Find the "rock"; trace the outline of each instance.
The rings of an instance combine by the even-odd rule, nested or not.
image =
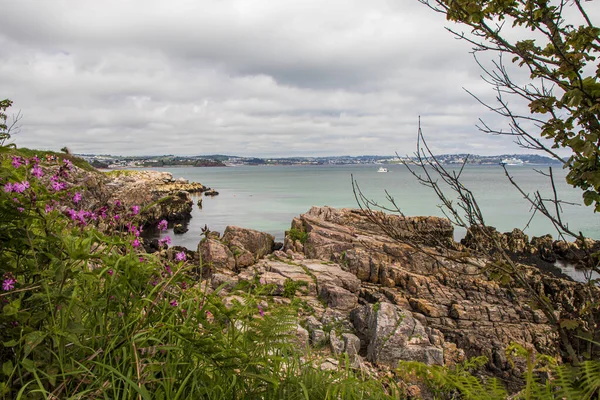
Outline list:
[[[343,288],[338,286],[329,285],[329,284],[319,285],[319,297],[323,299],[327,304],[330,307],[341,310],[349,311],[356,307],[358,300],[358,296]]]
[[[227,226],[223,235],[222,241],[228,244],[230,247],[235,246],[240,252],[242,248],[252,254],[254,261],[256,261],[273,251],[274,241],[274,237],[270,234],[254,230],[232,226]]]
[[[509,233],[504,233],[507,238],[507,249],[514,253],[520,253],[529,251],[529,240],[527,235],[523,233],[520,229],[515,228]]]
[[[339,337],[338,336],[334,329],[332,329],[329,334],[330,342],[330,348],[333,354],[337,356],[341,354],[344,350],[344,344],[343,340]]]
[[[322,323],[317,320],[313,315],[311,315],[306,318],[306,325],[309,331],[310,332],[314,330],[321,329],[322,327]]]
[[[331,358],[327,358],[320,364],[319,369],[323,371],[333,371],[338,369],[339,363],[336,359]]]
[[[327,339],[327,335],[326,334],[323,330],[319,329],[316,329],[310,332],[310,341],[313,346],[318,346],[325,343]]]
[[[344,345],[344,351],[352,360],[359,353],[361,346],[361,342],[359,338],[355,335],[350,333],[343,333],[342,338]]]
[[[214,196],[219,195],[219,192],[213,189],[210,189],[206,191],[205,190],[203,194],[206,196]]]
[[[296,328],[296,332],[295,334],[299,347],[304,348],[308,347],[309,343],[309,335],[308,331],[299,325]]]
[[[187,226],[185,226],[182,224],[176,224],[173,226],[173,230],[174,234],[183,234],[187,232],[188,230]]]
[[[548,234],[540,237],[533,237],[530,244],[533,249],[534,253],[536,253],[545,261],[552,263],[556,262],[557,258],[553,250],[553,241],[552,236]]]
[[[231,290],[238,282],[237,277],[220,273],[213,273],[211,277],[211,281],[210,281],[212,289],[216,289],[224,284],[224,290]]]
[[[198,251],[202,263],[216,269],[223,268],[229,270],[235,270],[235,259],[229,248],[219,241],[214,239],[207,239],[200,242],[198,246]]]
[[[393,368],[397,367],[399,360],[419,361],[429,365],[435,364],[444,365],[443,347],[433,345],[426,330],[420,322],[412,317],[410,312],[388,303],[380,303],[378,307],[368,306],[364,309],[368,326],[368,340],[367,359],[373,363],[387,365]],[[359,326],[364,331],[365,327]]]

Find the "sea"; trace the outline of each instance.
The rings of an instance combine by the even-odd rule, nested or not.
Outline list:
[[[201,238],[203,227],[222,233],[228,225],[238,226],[270,233],[279,241],[283,241],[284,232],[289,229],[293,218],[307,211],[313,206],[358,208],[353,182],[364,196],[386,207],[392,206],[388,199],[392,197],[401,212],[408,216],[444,216],[440,200],[431,188],[421,185],[404,165],[385,165],[389,172],[378,172],[381,165],[360,165],[243,166],[223,167],[183,167],[159,168],[155,170],[171,172],[174,178],[181,178],[201,183],[218,191],[219,195],[213,197],[193,194],[194,206],[191,219],[186,223],[188,230],[185,234],[173,234],[171,225],[166,233],[153,232],[154,237],[169,235],[173,244],[195,250]],[[550,221],[539,213],[534,213],[531,206],[508,180],[502,167],[498,165],[465,166],[460,179],[474,195],[487,223],[504,233],[518,227],[531,237],[550,234],[557,239],[557,234]],[[600,215],[594,213],[592,207],[582,205],[581,190],[572,188],[565,181],[566,171],[555,165],[552,169],[558,195],[562,201],[561,218],[568,222],[570,229],[600,240]],[[537,191],[542,198],[553,198],[553,191],[548,176],[549,166],[524,164],[520,166],[507,166],[508,172],[525,193],[534,196]],[[464,229],[455,228],[455,240],[464,237]],[[449,198],[454,198],[453,193],[442,185]],[[202,197],[202,209],[195,204]]]

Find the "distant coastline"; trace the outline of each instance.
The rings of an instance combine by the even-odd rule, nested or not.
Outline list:
[[[379,165],[400,164],[406,162],[410,163],[415,160],[411,157],[385,156],[372,155],[356,156],[306,157],[289,157],[271,158],[245,157],[221,155],[180,156],[172,155],[148,156],[117,156],[109,155],[77,154],[97,168],[107,169],[128,168],[195,167],[222,167],[247,165],[251,166],[270,165],[348,165],[374,164]],[[436,160],[441,164],[458,165],[465,163],[472,165],[498,165],[508,159],[519,160],[524,165],[561,165],[560,161],[549,157],[532,154],[506,154],[491,156],[486,156],[463,154],[444,154],[435,156]]]

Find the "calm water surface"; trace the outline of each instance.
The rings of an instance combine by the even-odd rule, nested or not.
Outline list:
[[[166,232],[173,240],[173,244],[195,249],[200,238],[201,228],[207,225],[210,230],[222,232],[230,224],[272,233],[278,241],[283,241],[284,231],[289,229],[292,218],[309,210],[311,206],[357,207],[352,188],[351,175],[357,180],[363,192],[376,201],[385,202],[385,189],[392,195],[405,214],[410,216],[425,215],[443,216],[438,206],[441,202],[430,189],[417,183],[403,165],[388,165],[389,173],[378,173],[378,165],[333,166],[249,166],[214,168],[161,168],[156,170],[172,172],[175,179],[181,177],[216,189],[220,194],[214,197],[203,197],[203,208],[199,209],[195,204],[191,219],[188,224],[189,231],[183,235],[173,235],[172,231]],[[530,206],[507,180],[501,166],[473,166],[466,168],[463,174],[463,183],[474,192],[483,211],[488,225],[496,226],[500,231],[509,231],[516,227],[524,229],[531,217]],[[595,239],[600,239],[600,216],[593,213],[591,207],[580,206],[565,206],[564,216],[570,223],[571,228],[580,231]],[[508,169],[517,181],[528,194],[538,190],[546,197],[550,196],[551,190],[546,178],[535,172],[534,168],[548,170],[543,166],[515,166]],[[559,193],[565,201],[581,203],[581,191],[572,188],[564,182],[565,170],[554,168]],[[556,237],[551,224],[541,216],[535,216],[525,231],[530,237],[550,233]],[[455,237],[459,238],[465,233],[457,230]],[[194,204],[200,196],[194,195]]]

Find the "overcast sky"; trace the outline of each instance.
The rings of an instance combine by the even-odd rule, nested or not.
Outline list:
[[[414,0],[171,0],[167,1],[145,0],[0,0],[0,97],[14,100],[14,111],[23,111],[22,130],[15,138],[16,145],[55,150],[67,145],[75,153],[136,155],[147,154],[225,154],[249,156],[404,154],[413,153],[419,116],[431,146],[438,153],[504,154],[525,152],[505,137],[483,135],[475,126],[480,116],[493,120],[462,87],[491,98],[494,93],[480,80],[480,72],[469,53],[470,45],[455,39],[444,29],[445,19]]]

